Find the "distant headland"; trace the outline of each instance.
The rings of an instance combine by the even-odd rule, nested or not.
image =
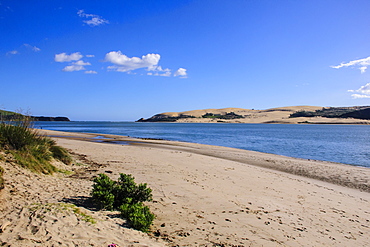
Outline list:
[[[25,117],[25,116],[19,113],[8,111],[0,110],[0,121],[8,121],[20,119],[20,118]],[[69,121],[71,120],[67,117],[60,117],[62,116],[55,117],[37,116],[29,116],[31,121]]]
[[[168,112],[157,114],[147,119],[141,118],[135,122],[171,122],[194,123],[266,123],[289,124],[370,124],[370,106],[336,107],[302,106],[290,106],[288,107],[283,107],[260,110],[237,108],[209,109],[187,111],[181,112]]]

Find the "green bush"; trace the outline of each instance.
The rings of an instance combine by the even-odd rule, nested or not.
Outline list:
[[[120,211],[122,216],[127,219],[128,222],[134,229],[146,232],[148,231],[155,217],[150,211],[149,207],[145,206],[142,202],[138,202],[133,204],[129,203],[121,205],[119,208]]]
[[[134,176],[127,174],[120,174],[118,181],[114,181],[104,174],[99,174],[94,180],[93,188],[91,194],[93,200],[100,208],[110,210],[116,209],[120,210],[122,216],[127,219],[128,223],[134,228],[141,231],[147,231],[152,223],[154,218],[154,214],[152,214],[147,206],[143,205],[142,201],[152,201],[152,191],[145,183],[137,185],[134,180]]]
[[[151,195],[152,189],[148,188],[146,183],[137,185],[134,180],[133,176],[129,174],[120,174],[120,177],[116,184],[115,184],[113,192],[115,197],[114,207],[117,208],[123,204],[129,203],[128,201],[129,199],[131,204],[134,204],[138,202],[151,201],[152,199],[152,193]]]
[[[93,188],[91,194],[92,197],[94,201],[100,208],[109,210],[113,210],[113,206],[115,197],[113,192],[115,187],[116,182],[110,179],[107,175],[103,174],[99,174],[94,180]]]

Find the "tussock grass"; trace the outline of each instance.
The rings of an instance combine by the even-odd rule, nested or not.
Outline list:
[[[31,128],[32,125],[28,117],[24,117],[16,121],[0,123],[0,148],[12,154],[18,164],[35,172],[47,174],[51,174],[57,171],[57,168],[51,164],[53,158],[61,161],[67,164],[71,164],[72,160],[66,149],[56,145],[55,141],[47,137],[40,135],[36,130]]]

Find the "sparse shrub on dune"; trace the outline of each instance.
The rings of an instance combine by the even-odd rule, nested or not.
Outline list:
[[[112,210],[113,210],[113,206],[115,197],[113,192],[116,182],[110,179],[107,175],[103,174],[99,174],[94,180],[93,188],[91,194],[93,200],[101,209]]]
[[[148,188],[146,183],[142,184],[136,184],[132,175],[128,174],[122,174],[121,172],[119,179],[116,183],[114,188],[115,200],[115,205],[113,205],[117,208],[123,204],[127,203],[132,204],[134,204],[140,202],[151,201],[152,199],[152,193],[151,195],[152,189]]]
[[[153,213],[151,213],[149,207],[144,205],[142,202],[132,203],[129,202],[120,206],[119,209],[121,213],[122,216],[127,219],[128,223],[135,229],[145,232],[147,232],[149,229],[155,217]]]
[[[135,229],[145,232],[148,231],[155,217],[150,211],[149,207],[145,206],[143,202],[152,200],[152,191],[145,183],[137,185],[134,180],[134,176],[127,174],[120,174],[120,177],[118,181],[114,181],[104,174],[99,174],[94,180],[93,188],[91,194],[94,201],[100,208],[109,210],[118,209],[121,213],[122,217],[126,218],[128,223]]]

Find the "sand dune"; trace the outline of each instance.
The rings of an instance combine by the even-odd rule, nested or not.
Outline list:
[[[325,162],[310,161],[235,149],[187,143],[136,139],[106,135],[107,138],[134,142],[128,145],[92,142],[94,134],[74,134],[48,131],[55,136],[58,143],[74,152],[79,165],[75,165],[68,169],[75,171],[74,175],[58,175],[52,176],[36,175],[11,164],[0,163],[5,169],[6,188],[2,196],[3,207],[0,219],[1,230],[0,241],[4,246],[105,246],[113,241],[121,246],[366,246],[370,241],[369,231],[370,227],[370,194],[361,190],[340,186],[338,181],[345,181],[344,185],[368,190],[370,183],[370,169]],[[148,204],[157,217],[154,224],[152,237],[128,228],[123,219],[118,218],[116,213],[95,210],[88,200],[91,187],[91,178],[99,173],[105,173],[116,180],[120,172],[133,174],[138,182],[146,182],[153,190],[154,201]],[[79,213],[73,211],[74,203],[80,211],[96,220],[96,224],[91,223]],[[308,178],[313,174],[319,174],[316,179]]]
[[[169,112],[161,113],[161,114],[170,116],[175,117],[177,117],[181,115],[188,115],[197,117],[201,117],[203,115],[207,113],[219,114],[223,114],[231,112],[233,112],[240,115],[250,114],[252,113],[256,114],[274,112],[274,111],[279,112],[284,112],[286,113],[282,115],[284,116],[288,116],[292,113],[298,111],[304,110],[309,111],[314,111],[322,108],[323,107],[311,106],[290,106],[292,107],[271,108],[272,109],[262,110],[247,109],[239,108],[231,108],[233,107],[218,109],[209,109],[195,110],[180,112]]]
[[[313,111],[320,110],[324,107],[314,106],[289,106],[287,107],[283,107],[260,110],[237,108],[209,109],[198,110],[179,112],[168,112],[157,114],[150,118],[148,120],[161,121],[167,118],[180,118],[172,121],[186,123],[217,123],[221,122],[228,123],[268,123],[291,124],[307,123],[316,124],[370,124],[370,120],[355,119],[349,118],[336,118],[314,117],[302,117],[290,118],[290,115],[298,111]],[[228,113],[234,113],[243,117],[243,118],[228,119],[210,118],[201,117],[207,113],[217,115],[224,115]],[[190,117],[184,117],[186,116],[192,116]],[[142,119],[138,121],[144,120]]]

